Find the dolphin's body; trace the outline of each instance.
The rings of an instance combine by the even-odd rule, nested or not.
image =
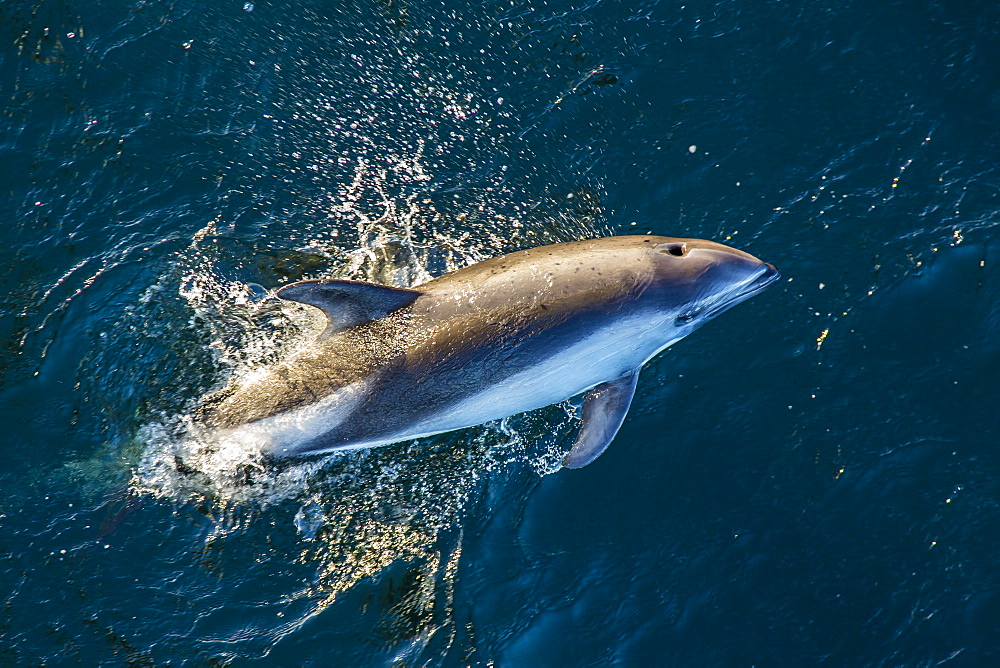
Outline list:
[[[645,362],[721,312],[755,294],[778,278],[778,271],[748,254],[710,241],[649,236],[624,236],[550,245],[490,259],[450,273],[410,290],[342,280],[305,281],[280,288],[278,297],[319,307],[328,315],[329,325],[313,344],[285,360],[243,378],[208,399],[199,411],[199,421],[227,436],[255,442],[271,455],[301,455],[375,446],[460,429],[552,404],[586,391],[579,434],[563,465],[576,469],[594,460],[614,438],[629,408],[640,368]]]

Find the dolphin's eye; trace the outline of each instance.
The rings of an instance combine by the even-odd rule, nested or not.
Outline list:
[[[684,257],[687,253],[687,247],[685,243],[681,242],[661,244],[656,247],[658,251],[677,257]]]

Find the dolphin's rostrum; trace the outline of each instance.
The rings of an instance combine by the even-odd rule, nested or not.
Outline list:
[[[314,343],[280,363],[256,371],[211,396],[199,410],[198,420],[225,436],[256,443],[272,456],[301,455],[375,446],[463,428],[552,404],[585,392],[581,428],[563,466],[579,469],[597,458],[614,438],[627,413],[642,364],[716,315],[760,291],[779,277],[775,268],[746,253],[709,241],[643,235],[603,238],[534,248],[479,262],[409,290],[344,280],[303,281],[280,288],[277,296],[323,309],[330,324]]]

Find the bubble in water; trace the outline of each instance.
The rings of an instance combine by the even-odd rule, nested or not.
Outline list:
[[[314,540],[317,531],[325,521],[321,506],[314,499],[299,508],[294,518],[294,524],[302,536],[308,540]]]
[[[252,302],[257,303],[263,301],[268,295],[267,290],[262,286],[256,283],[247,283],[248,299]]]

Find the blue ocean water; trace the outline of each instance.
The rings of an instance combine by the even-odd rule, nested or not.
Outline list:
[[[273,665],[993,665],[1000,654],[1000,468],[997,376],[1000,372],[1000,170],[1000,5],[989,2],[570,2],[255,2],[7,0],[0,5],[0,207],[4,229],[1,296],[0,409],[5,460],[0,470],[0,661],[6,664]],[[780,267],[783,282],[705,326],[645,367],[629,417],[610,450],[584,470],[557,470],[576,429],[566,405],[423,441],[260,469],[232,457],[200,453],[180,436],[194,404],[228,377],[275,359],[316,328],[311,314],[261,298],[265,291],[300,278],[346,276],[406,286],[485,257],[555,241],[644,231],[728,242]]]

